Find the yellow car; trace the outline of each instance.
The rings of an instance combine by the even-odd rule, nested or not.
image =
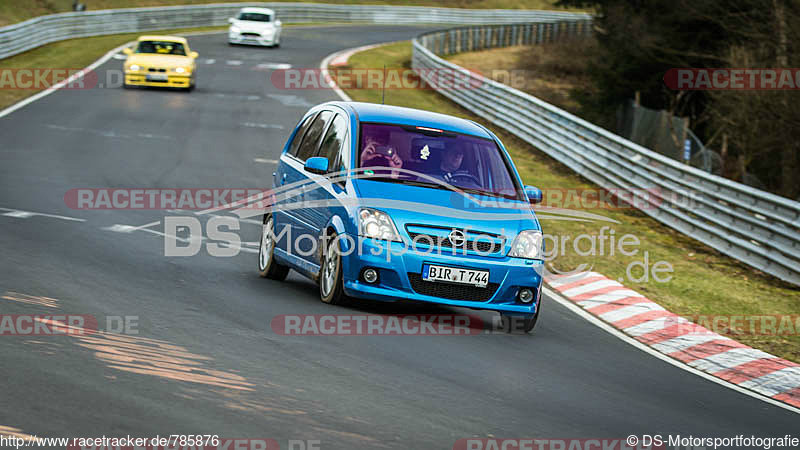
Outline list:
[[[196,74],[196,59],[199,53],[191,51],[185,38],[172,36],[157,36],[141,36],[134,48],[127,48],[122,51],[128,56],[124,64],[124,87],[139,86],[155,86],[181,88],[188,90],[194,89]]]

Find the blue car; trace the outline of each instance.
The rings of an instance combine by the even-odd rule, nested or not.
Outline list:
[[[264,216],[259,255],[259,272],[262,277],[284,280],[290,268],[318,282],[320,298],[324,303],[339,304],[350,299],[389,301],[408,300],[501,312],[505,322],[529,332],[535,326],[540,310],[543,261],[542,230],[531,205],[541,201],[541,190],[524,185],[501,141],[486,128],[474,122],[445,115],[407,108],[357,102],[330,102],[311,108],[295,127],[282,152],[275,172],[270,206]]]

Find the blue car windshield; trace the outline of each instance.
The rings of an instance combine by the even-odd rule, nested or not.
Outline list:
[[[363,170],[363,178],[443,188],[454,187],[467,192],[516,199],[520,199],[520,191],[510,170],[509,164],[494,141],[482,138],[424,127],[408,126],[390,124],[362,123],[361,130],[358,168]]]

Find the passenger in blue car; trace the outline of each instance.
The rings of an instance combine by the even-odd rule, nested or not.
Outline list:
[[[403,161],[395,147],[389,143],[388,133],[378,131],[364,136],[364,142],[361,157],[362,167],[390,167],[394,169],[399,169],[403,167]],[[398,171],[394,170],[386,173],[394,178],[398,177]]]

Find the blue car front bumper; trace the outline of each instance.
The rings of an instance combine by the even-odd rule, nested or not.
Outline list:
[[[532,314],[536,312],[540,299],[542,280],[541,274],[543,265],[542,261],[505,257],[487,257],[459,253],[453,254],[452,250],[444,249],[427,252],[408,248],[402,243],[353,239],[349,239],[350,245],[360,245],[361,249],[354,249],[343,242],[342,255],[343,280],[345,293],[352,297],[386,301],[411,300],[478,309],[491,310],[507,313]],[[489,271],[489,285],[484,288],[427,281],[421,279],[424,264],[429,264]],[[362,279],[361,274],[366,267],[376,269],[380,275],[378,281],[371,284]],[[532,289],[535,295],[533,302],[523,303],[518,298],[518,291],[523,288]]]

